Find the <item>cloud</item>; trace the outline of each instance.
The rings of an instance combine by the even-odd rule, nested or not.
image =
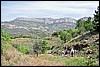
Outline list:
[[[2,1],[1,4],[1,20],[8,20],[6,19],[10,20],[15,17],[25,16],[30,17],[51,17],[55,18],[70,16],[76,18],[78,18],[82,16],[92,16],[94,12],[99,4],[99,1]]]

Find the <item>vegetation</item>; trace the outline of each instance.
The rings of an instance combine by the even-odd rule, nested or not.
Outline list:
[[[30,50],[30,49],[25,46],[21,44],[17,45],[13,45],[17,50],[25,54],[29,54]]]
[[[99,30],[99,5],[97,8],[97,12],[95,9],[94,20],[93,22],[94,26],[94,30],[95,28],[98,32]]]
[[[1,53],[3,54],[5,50],[10,46],[8,44],[6,47],[5,43],[11,44],[12,42],[9,34],[3,30],[1,30],[1,43],[2,41],[1,46]]]
[[[1,40],[2,40],[6,41],[11,42],[10,34],[9,34],[3,30],[1,30]]]
[[[96,12],[95,10],[96,15],[95,13],[94,16],[94,20],[92,21],[90,16],[88,19],[89,20],[78,20],[76,25],[75,29],[63,30],[58,31],[60,32],[54,32],[53,34],[43,38],[38,38],[36,35],[36,38],[33,38],[30,36],[19,35],[13,38],[11,38],[10,34],[3,30],[1,30],[1,63],[2,66],[15,66],[26,65],[31,66],[35,65],[39,66],[39,65],[43,66],[47,65],[54,66],[54,65],[56,66],[60,65],[67,66],[99,66],[99,35],[98,31],[99,23],[99,6]],[[69,52],[70,50],[72,45],[74,45],[76,53],[75,53],[74,57],[71,57],[69,53],[67,57],[64,56],[64,58],[61,54],[61,53],[63,50],[64,52],[67,47]],[[93,50],[93,54],[86,54],[86,51],[90,49]],[[35,33],[41,34],[42,37],[42,34],[38,31]],[[32,30],[31,33],[34,33]],[[33,56],[36,55],[37,55],[37,57]]]
[[[58,37],[59,33],[57,32],[55,32],[51,35],[54,36]]]
[[[31,38],[33,37],[29,36],[18,35],[10,38],[13,38],[11,39],[20,38]]]
[[[94,18],[93,22],[90,16],[88,19],[89,20],[79,20],[77,21],[75,29],[63,30],[62,30],[59,32],[55,32],[51,35],[56,36],[58,37],[60,34],[60,39],[64,41],[65,44],[67,40],[67,42],[70,41],[74,36],[75,38],[78,34],[82,34],[82,36],[84,32],[88,31],[92,31],[96,29],[99,30],[99,5],[96,12],[95,10],[95,12],[97,14],[94,14]]]
[[[37,57],[39,53],[43,53],[43,54],[48,50],[51,48],[47,46],[47,42],[45,41],[39,41],[41,42],[36,42],[33,46],[33,50],[37,55]]]

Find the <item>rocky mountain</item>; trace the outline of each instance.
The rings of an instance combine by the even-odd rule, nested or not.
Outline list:
[[[52,18],[29,18],[19,17],[13,20],[14,21],[24,21],[35,22],[48,23],[57,23],[70,22],[76,23],[78,21],[76,19],[72,18],[60,18],[56,19]]]
[[[56,31],[64,30],[65,29],[66,30],[75,28],[77,20],[76,19],[67,17],[54,19],[55,18],[29,18],[19,17],[15,19],[8,22],[8,21],[6,22],[2,22],[1,24],[1,28],[5,30],[10,32],[13,38],[15,36],[20,36],[18,35],[23,36],[28,36],[37,38],[37,37],[41,38],[39,37],[45,37],[43,36],[49,35]]]

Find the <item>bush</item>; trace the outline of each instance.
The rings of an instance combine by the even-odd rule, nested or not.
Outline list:
[[[13,46],[23,53],[25,54],[29,54],[30,53],[30,49],[25,46],[21,44],[19,45],[13,45]]]
[[[55,32],[51,35],[54,36],[58,37],[59,33],[60,32]]]
[[[7,44],[11,44],[12,42],[9,34],[3,30],[1,30],[1,52],[3,55],[4,51],[5,50],[10,46]]]
[[[3,30],[1,30],[1,40],[9,42],[11,42],[10,34],[9,34]]]
[[[11,39],[20,38],[33,38],[31,36],[23,35],[17,35],[12,37],[11,38]]]
[[[7,53],[4,54],[6,60],[8,60],[8,62],[11,58],[11,56]]]
[[[33,45],[33,49],[35,53],[44,53],[51,48],[48,46],[47,47],[48,42],[44,41],[39,41],[41,42],[37,42]]]
[[[1,44],[1,54],[5,53],[3,52],[10,46],[4,45],[6,44]]]

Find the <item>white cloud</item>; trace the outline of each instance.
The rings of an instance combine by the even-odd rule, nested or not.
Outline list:
[[[8,16],[8,15],[12,17],[17,16],[15,17],[20,16],[35,17],[58,17],[56,16],[61,17],[59,16],[63,17],[68,16],[72,16],[76,18],[77,18],[76,15],[79,17],[79,15],[82,16],[92,16],[94,11],[97,7],[99,5],[99,1],[26,1],[28,2],[24,1],[8,1],[6,2],[6,1],[2,3],[1,1],[1,19],[5,19],[3,18],[4,16],[6,20]]]

